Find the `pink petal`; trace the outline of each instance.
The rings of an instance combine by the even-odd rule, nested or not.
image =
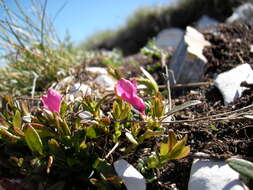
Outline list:
[[[137,80],[135,79],[131,79],[133,80],[130,80],[132,84],[133,84],[136,89],[137,89]]]
[[[145,105],[143,101],[140,97],[137,96],[137,82],[135,79],[131,81],[131,82],[125,79],[120,79],[116,85],[115,87],[115,91],[116,95],[120,98],[124,100],[130,104],[142,114],[145,115]]]
[[[116,85],[115,90],[117,95],[120,97],[124,96],[125,98],[129,98],[137,94],[137,90],[133,84],[129,81],[125,79],[120,79]]]
[[[132,97],[132,98],[129,103],[137,110],[143,115],[145,115],[145,106],[144,102],[140,97],[136,96]]]
[[[47,109],[51,111],[59,113],[60,112],[61,98],[62,96],[56,91],[52,89],[48,89],[47,93],[48,94],[43,96],[42,95],[41,100],[45,109]]]

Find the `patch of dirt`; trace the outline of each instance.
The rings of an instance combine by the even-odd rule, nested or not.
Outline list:
[[[246,119],[242,116],[245,114],[252,114],[253,106],[253,92],[251,88],[243,94],[243,97],[227,106],[224,106],[222,97],[218,90],[214,86],[208,85],[192,88],[182,88],[176,90],[172,88],[172,91],[181,91],[180,96],[176,92],[173,98],[173,105],[176,106],[191,100],[200,100],[202,104],[188,108],[174,114],[175,122],[166,126],[171,128],[181,137],[188,134],[188,144],[191,148],[191,155],[178,161],[172,161],[163,168],[158,170],[159,176],[156,182],[148,185],[148,189],[155,189],[173,190],[177,189],[182,190],[187,190],[188,183],[191,165],[194,157],[194,153],[199,152],[208,153],[212,159],[220,159],[224,160],[232,156],[237,156],[245,158],[253,158],[253,120]],[[229,70],[242,63],[248,63],[253,67],[253,54],[250,50],[250,47],[253,43],[253,29],[249,26],[241,24],[233,24],[231,25],[221,24],[217,26],[217,32],[212,32],[208,31],[204,33],[206,39],[210,41],[212,45],[203,51],[208,61],[204,76],[204,81],[212,81],[215,76],[220,73]]]

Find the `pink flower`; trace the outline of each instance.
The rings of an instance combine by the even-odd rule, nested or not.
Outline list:
[[[41,98],[41,100],[43,104],[44,108],[50,111],[59,113],[60,111],[61,101],[62,95],[61,95],[56,91],[52,89],[48,89],[47,94],[48,95],[43,95]]]
[[[136,80],[129,81],[129,80],[124,79],[120,79],[116,85],[115,88],[115,92],[118,97],[124,100],[130,104],[136,109],[143,115],[145,115],[145,105],[143,101],[140,97],[137,96],[137,84]]]

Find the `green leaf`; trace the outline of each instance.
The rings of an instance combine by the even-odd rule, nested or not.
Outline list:
[[[234,169],[234,170],[238,172],[242,175],[251,179],[252,181],[253,179],[253,163],[242,159],[234,158],[230,158],[226,160],[226,161],[230,167]]]
[[[159,165],[159,160],[156,154],[155,153],[153,154],[152,155],[148,157],[147,164],[148,168],[157,168]]]
[[[158,93],[159,89],[158,86],[155,80],[149,72],[147,71],[142,67],[140,67],[140,68],[143,73],[151,82],[156,93],[157,91]]]
[[[53,139],[49,139],[51,140],[48,140],[48,147],[50,152],[54,155],[63,155],[62,151],[61,151],[59,143],[58,144],[57,140]]]
[[[145,133],[140,136],[138,140],[139,144],[143,143],[144,140],[155,136],[160,136],[164,133],[161,131],[152,131],[151,129],[147,129]]]
[[[64,116],[68,109],[68,105],[64,102],[61,103],[60,114],[62,116]]]
[[[25,136],[25,140],[28,146],[33,152],[37,152],[41,155],[43,155],[43,145],[40,137],[37,132],[32,126],[28,125],[25,131],[24,130]]]
[[[177,157],[174,158],[176,159],[180,159],[185,157],[189,155],[190,151],[190,146],[185,146]]]
[[[173,148],[177,142],[176,135],[173,130],[170,129],[169,132],[167,145],[168,147],[168,152],[170,152]]]
[[[92,167],[97,171],[105,175],[115,175],[114,169],[113,169],[112,165],[107,162],[106,160],[99,158],[97,158],[93,164]]]
[[[181,152],[184,150],[186,141],[187,140],[187,136],[184,137],[184,138],[176,143],[171,152],[169,152],[168,158],[171,159],[177,159],[178,156],[180,156]]]
[[[152,93],[154,94],[158,92],[158,88],[157,85],[153,83],[153,82],[148,79],[143,78],[139,78],[137,79],[138,83],[145,85],[151,92]]]
[[[211,124],[210,127],[213,131],[219,131],[219,129],[213,124]]]
[[[167,143],[161,143],[160,146],[160,155],[163,156],[167,154],[169,152],[168,145]]]
[[[92,139],[97,137],[96,131],[94,127],[95,126],[89,126],[91,127],[87,127],[86,130],[86,136]]]
[[[14,128],[16,128],[20,129],[22,125],[22,121],[21,114],[18,110],[16,110],[15,115],[14,115],[12,123]]]

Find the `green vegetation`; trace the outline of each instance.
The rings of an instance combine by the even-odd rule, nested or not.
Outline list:
[[[0,3],[0,7],[5,17],[0,20],[0,43],[3,49],[4,56],[3,57],[8,65],[6,67],[0,69],[0,91],[4,92],[8,92],[19,95],[30,94],[33,92],[41,91],[44,89],[49,87],[52,83],[69,74],[69,68],[73,66],[76,62],[76,54],[69,41],[67,40],[63,43],[59,41],[51,23],[46,17],[45,10],[46,4],[39,9],[35,11],[33,17],[27,15],[25,10],[19,3],[18,1],[14,1],[17,9],[15,12],[6,5],[5,1],[1,0]]]

